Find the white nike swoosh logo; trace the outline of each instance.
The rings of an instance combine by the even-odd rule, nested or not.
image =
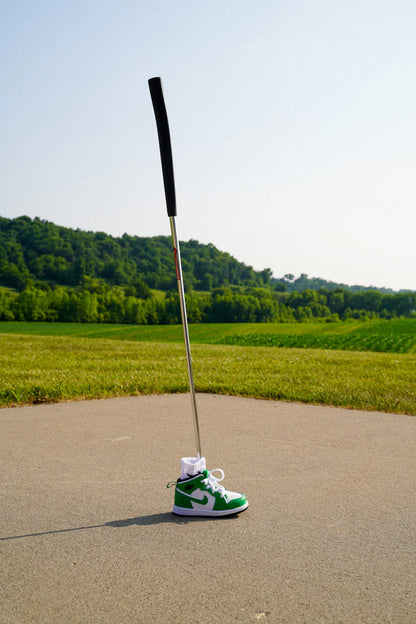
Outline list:
[[[203,509],[201,508],[212,510],[214,506],[215,502],[215,497],[207,492],[200,489],[196,489],[192,494],[188,494],[181,490],[181,493],[191,499],[191,504],[194,509]]]

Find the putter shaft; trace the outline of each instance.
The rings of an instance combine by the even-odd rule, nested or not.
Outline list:
[[[193,374],[193,370],[190,345],[184,288],[179,241],[177,235],[175,216],[169,216],[174,254],[181,313],[185,346],[189,384],[195,431],[195,438],[198,456],[202,457],[199,424],[196,397]]]

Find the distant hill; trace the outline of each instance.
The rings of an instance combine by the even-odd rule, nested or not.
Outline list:
[[[410,292],[407,290],[395,291],[392,289],[381,287],[357,285],[349,285],[326,280],[322,278],[310,277],[306,274],[301,274],[300,276],[296,277],[292,275],[286,275],[282,278],[278,279],[272,277],[271,282],[272,287],[284,285],[284,290],[288,292],[302,292],[306,290],[318,290],[322,289],[331,290],[336,290],[341,289],[353,293],[368,291],[376,291],[385,294],[393,294],[396,292]]]
[[[161,236],[148,238],[124,235],[117,238],[102,232],[88,232],[61,227],[49,222],[24,216],[14,219],[0,218],[0,321],[47,321],[152,324],[180,323],[180,312],[171,242],[169,237]],[[349,287],[302,274],[299,278],[287,274],[281,279],[273,277],[271,270],[257,271],[210,244],[206,245],[191,240],[181,243],[183,271],[186,282],[188,319],[193,323],[207,322],[287,322],[387,319],[402,317],[416,318],[416,293],[394,293],[361,287]]]
[[[168,236],[144,237],[126,235],[114,237],[105,233],[77,230],[56,225],[49,221],[23,216],[14,219],[0,218],[0,285],[21,290],[30,284],[60,285],[73,287],[81,285],[86,277],[101,280],[110,286],[129,287],[132,296],[145,297],[149,288],[165,291],[176,290],[176,282],[171,242]],[[349,286],[326,281],[320,278],[310,278],[304,273],[296,279],[292,274],[277,279],[268,268],[258,271],[211,245],[202,244],[195,240],[181,243],[183,271],[187,290],[209,291],[230,286],[249,288],[262,287],[279,292],[299,292],[322,289],[333,290],[340,288],[352,292],[376,290],[384,294],[393,294],[392,290],[360,286]]]
[[[15,219],[0,218],[0,284],[20,290],[31,281],[44,281],[50,284],[73,286],[81,284],[84,276],[101,279],[111,285],[129,286],[142,288],[144,283],[148,288],[164,290],[177,289],[171,242],[168,236],[145,237],[131,236],[114,237],[102,232],[81,231],[59,226],[44,220],[23,216]],[[256,271],[250,266],[238,261],[229,254],[218,250],[214,245],[204,245],[194,240],[181,243],[183,270],[188,289],[208,291],[215,288],[231,285],[242,286],[270,286],[271,270]]]

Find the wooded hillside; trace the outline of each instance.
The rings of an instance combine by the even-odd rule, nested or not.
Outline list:
[[[42,281],[52,284],[75,286],[81,285],[85,277],[100,279],[113,286],[130,286],[132,293],[137,289],[137,295],[141,297],[143,288],[159,289],[165,291],[176,288],[176,281],[171,242],[169,236],[143,237],[124,235],[118,238],[102,232],[87,232],[58,226],[50,222],[24,216],[12,220],[0,217],[0,284],[21,290],[31,282]],[[229,285],[261,286],[270,284],[271,273],[269,269],[259,272],[237,260],[227,253],[219,251],[214,245],[203,245],[194,240],[181,243],[183,271],[188,289],[209,291],[213,288]]]
[[[118,238],[99,232],[85,232],[57,226],[50,222],[22,217],[13,220],[0,217],[0,320],[98,322],[151,324],[180,322],[180,315],[172,250],[170,238],[162,236],[147,238],[124,235]],[[289,274],[277,280],[268,268],[258,272],[212,245],[205,245],[192,240],[181,243],[183,269],[187,294],[188,317],[191,322],[292,322],[315,320],[332,321],[354,319],[412,317],[416,315],[416,292],[395,293],[360,287],[346,287],[302,274],[298,279]]]

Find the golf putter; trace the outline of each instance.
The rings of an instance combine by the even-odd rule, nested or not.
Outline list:
[[[198,416],[192,364],[184,288],[179,241],[177,234],[175,217],[177,213],[176,208],[176,200],[172,154],[170,134],[168,120],[160,77],[155,77],[148,80],[151,97],[156,121],[160,151],[164,186],[168,216],[170,220],[170,224],[175,265],[185,346],[188,375],[195,432],[195,438],[198,457],[202,457]]]

